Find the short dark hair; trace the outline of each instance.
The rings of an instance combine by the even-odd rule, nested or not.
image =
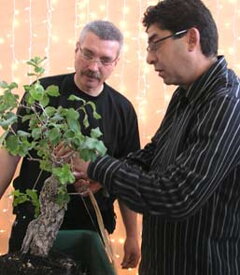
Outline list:
[[[147,30],[152,24],[157,24],[161,29],[170,31],[173,33],[194,27],[198,29],[200,33],[200,41],[201,49],[203,54],[208,57],[212,56],[216,56],[218,51],[218,33],[216,24],[209,9],[205,6],[201,0],[164,0],[153,6],[148,7],[144,14],[143,23]]]

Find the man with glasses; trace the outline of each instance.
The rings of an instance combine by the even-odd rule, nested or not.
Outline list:
[[[142,253],[139,275],[238,275],[240,271],[240,144],[240,80],[233,71],[227,68],[227,62],[223,56],[218,56],[218,36],[216,24],[209,10],[200,0],[164,0],[146,10],[143,21],[148,37],[147,60],[167,85],[177,85],[162,122],[151,142],[142,149],[131,154],[121,161],[110,156],[99,157],[95,162],[85,162],[79,159],[75,159],[75,169],[79,177],[86,177],[99,182],[111,193],[122,199],[133,210],[143,214]]]
[[[81,32],[79,40],[76,45],[75,54],[75,73],[54,76],[41,79],[41,83],[45,88],[50,85],[54,85],[58,86],[61,94],[58,98],[52,97],[50,105],[57,107],[58,105],[68,108],[72,107],[76,109],[81,105],[81,102],[67,100],[70,95],[75,95],[87,101],[93,101],[96,105],[96,110],[101,116],[101,120],[96,120],[92,115],[91,108],[86,112],[89,112],[89,118],[90,128],[99,127],[103,134],[103,141],[107,148],[109,154],[117,158],[125,156],[132,151],[139,149],[140,145],[139,139],[137,119],[133,106],[125,97],[108,85],[105,82],[111,74],[116,66],[120,57],[120,53],[123,43],[123,37],[119,29],[111,23],[107,21],[96,20],[86,25]],[[88,197],[82,197],[77,194],[71,196],[62,226],[61,230],[85,229],[98,230],[97,219],[93,208]],[[122,262],[122,268],[131,268],[136,267],[140,256],[138,241],[136,214],[124,205],[120,199],[119,204],[126,231],[126,240],[124,246],[124,258]],[[44,181],[49,175],[45,172],[40,173],[40,169],[37,162],[31,161],[27,158],[23,158],[20,174],[14,181],[14,187],[23,191],[36,185],[36,189],[40,191]],[[33,219],[34,213],[32,206],[27,203],[24,203],[15,208],[16,219],[12,229],[9,247],[10,252],[19,250],[29,222]],[[115,230],[115,216],[113,204],[116,196],[110,196],[101,190],[94,195],[99,205],[105,227],[110,234]],[[0,184],[0,198],[10,182],[20,158],[11,156],[3,149],[0,150],[0,162],[3,169],[1,173]],[[76,193],[74,186],[69,186],[69,193]],[[18,129],[21,129],[22,125],[18,125]],[[84,118],[80,118],[80,124]]]

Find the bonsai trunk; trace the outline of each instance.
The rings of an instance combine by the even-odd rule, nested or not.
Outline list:
[[[67,208],[67,203],[60,205],[56,203],[57,193],[57,189],[59,182],[54,176],[51,176],[45,180],[44,185],[41,191],[39,199],[40,201],[40,215],[29,223],[22,245],[21,252],[25,254],[29,252],[33,255],[38,256],[44,257],[48,255],[49,251],[52,247],[57,234],[61,225],[63,221],[64,215]]]

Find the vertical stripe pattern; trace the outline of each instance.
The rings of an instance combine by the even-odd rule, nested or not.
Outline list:
[[[88,172],[90,177],[103,183],[109,191],[124,200],[128,206],[134,210],[143,214],[142,253],[139,275],[238,275],[240,271],[240,97],[239,93],[240,87],[239,78],[228,68],[224,57],[219,57],[217,62],[203,75],[186,90],[179,87],[174,93],[163,120],[158,130],[150,143],[143,149],[131,154],[123,161],[117,160],[108,156],[101,158],[90,164]]]

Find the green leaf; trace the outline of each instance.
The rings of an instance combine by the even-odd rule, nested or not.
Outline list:
[[[7,89],[8,87],[8,83],[5,81],[0,81],[0,87],[4,89]]]
[[[31,88],[31,86],[29,90],[26,90],[27,95],[26,95],[25,99],[27,106],[31,106],[37,101],[31,96],[30,92]]]
[[[47,94],[43,94],[42,98],[39,100],[39,103],[44,107],[46,107],[49,103],[49,98]]]
[[[51,142],[55,144],[59,142],[60,142],[61,133],[58,128],[54,128],[48,131],[46,137],[47,135],[47,139],[48,137],[50,141]]]
[[[35,218],[39,216],[40,212],[40,204],[38,196],[37,190],[33,189],[28,189],[27,188],[26,193],[29,199],[33,205],[35,209],[35,213],[34,216]]]
[[[27,132],[22,130],[18,130],[17,133],[19,137],[29,137],[30,135],[31,134]]]
[[[86,103],[87,102],[83,99],[74,95],[70,95],[68,98],[68,100],[73,101],[81,101],[83,104],[84,106]]]
[[[23,193],[18,190],[15,190],[10,194],[14,196],[13,205],[14,207],[27,201],[29,201],[29,196],[28,198],[27,194]]]
[[[96,145],[99,141],[95,139],[90,137],[86,137],[86,139],[84,144],[85,150],[86,148],[91,150],[96,148]]]
[[[97,113],[96,108],[96,106],[94,102],[89,101],[86,103],[92,107],[93,116],[95,119],[99,119],[102,117]]]
[[[0,87],[4,89],[12,90],[13,89],[18,88],[18,84],[15,82],[13,82],[9,84],[5,81],[0,81]]]
[[[99,127],[98,127],[94,129],[91,129],[91,133],[90,134],[92,138],[96,138],[97,139],[102,136],[102,133]]]
[[[16,106],[17,108],[19,96],[12,93],[11,90],[6,90],[3,95],[0,96],[0,113],[4,113],[4,112],[13,110]]]
[[[49,160],[40,160],[40,169],[48,172],[52,172],[52,162]],[[37,153],[41,156],[41,154],[39,154],[40,152]]]
[[[68,108],[70,109],[65,109],[64,112],[63,112],[67,120],[68,119],[73,120],[77,120],[79,117],[79,113],[75,110],[72,108]]]
[[[100,155],[102,156],[106,154],[107,150],[107,149],[103,143],[103,142],[91,137],[86,137],[85,142],[84,142],[79,150],[81,157],[85,159],[83,160],[88,160],[89,157],[90,159],[91,160],[95,160],[98,155]],[[89,156],[87,153],[89,150]]]
[[[56,108],[51,106],[47,106],[45,109],[45,113],[49,116],[53,116],[56,112]]]
[[[7,113],[4,119],[0,120],[0,126],[5,130],[7,130],[7,128],[17,121],[17,117],[14,113],[10,112],[8,113]]]
[[[31,114],[29,115],[24,115],[22,118],[22,122],[27,122],[25,121],[30,120],[35,117],[35,114]]]
[[[32,131],[32,137],[36,140],[40,138],[42,133],[42,129],[40,128],[34,128]]]
[[[25,136],[21,137],[15,135],[11,135],[6,138],[6,148],[11,154],[16,156],[17,155],[24,157],[28,152],[30,150],[31,150],[34,144],[35,143],[30,143]]]
[[[37,56],[32,58],[28,61],[27,60],[27,64],[32,66],[35,67],[40,65],[46,58],[47,57],[41,58]]]
[[[107,150],[107,149],[103,142],[101,141],[100,141],[96,143],[96,148],[95,146],[97,153],[98,151],[98,155],[103,156],[106,154]]]
[[[83,120],[83,124],[85,128],[88,128],[89,126],[88,116],[86,112],[85,112]]]
[[[14,196],[13,205],[14,207],[18,205],[29,201],[30,202],[32,203],[35,209],[35,219],[40,213],[40,203],[38,197],[37,191],[34,189],[28,189],[27,188],[26,193],[20,192],[19,190],[15,190],[10,194]]]
[[[29,92],[31,88],[31,85],[23,85],[25,92]]]
[[[39,127],[42,129],[43,132],[44,129],[42,125],[40,123],[38,117],[37,118],[36,114],[33,115],[32,114],[29,122],[29,129],[32,130],[36,128],[40,128]],[[41,125],[41,128],[40,126]]]
[[[63,135],[63,139],[67,141],[67,143],[71,144],[71,146],[74,150],[78,151],[79,145],[83,143],[85,140],[85,136],[80,132],[79,131],[77,132],[71,130],[67,130]]]
[[[33,99],[36,99],[34,100],[40,101],[43,97],[44,93],[44,89],[42,85],[38,84],[40,83],[38,82],[34,84],[33,84],[29,92]]]
[[[6,142],[6,148],[10,153],[14,155],[18,155],[18,146],[19,142],[18,137],[14,135],[11,135],[7,137]]]
[[[42,75],[44,73],[45,69],[41,67],[35,67],[34,70],[36,73]]]
[[[66,139],[73,139],[75,136],[75,131],[74,131],[71,129],[68,130],[63,134],[63,138]]]
[[[60,189],[58,193],[56,203],[61,206],[62,205],[63,205],[69,202],[70,201],[70,197],[68,193],[67,193],[65,189],[63,191]]]
[[[91,151],[88,149],[82,149],[79,154],[81,158],[85,161],[94,161],[96,158],[97,157],[95,151]]]
[[[78,120],[71,119],[67,119],[67,122],[70,129],[71,130],[76,133],[78,132],[80,128],[80,124],[79,124]]]
[[[59,91],[59,87],[55,85],[51,85],[47,87],[46,92],[49,96],[51,96],[56,97],[60,95]]]
[[[99,119],[101,119],[101,117],[97,112],[93,112],[93,117],[98,120]]]
[[[18,84],[15,82],[13,82],[9,84],[8,87],[10,90],[17,88],[18,88]]]
[[[74,178],[72,171],[71,173],[70,165],[68,164],[63,164],[63,166],[61,167],[53,168],[52,173],[53,171],[53,175],[55,175],[57,177],[61,184],[66,184],[73,183],[75,180],[75,176]]]

